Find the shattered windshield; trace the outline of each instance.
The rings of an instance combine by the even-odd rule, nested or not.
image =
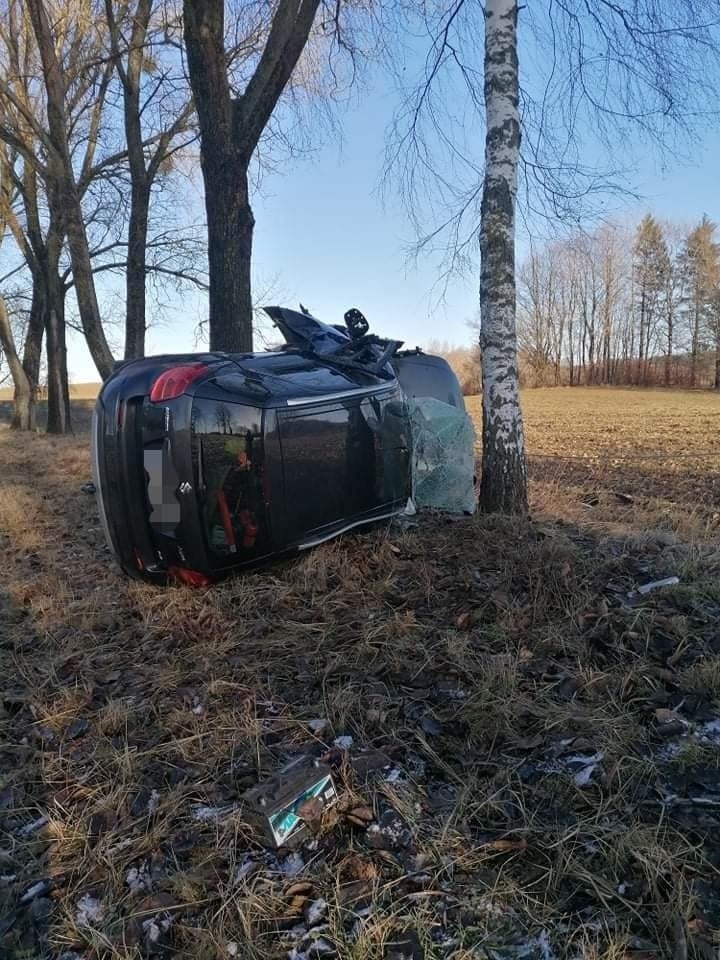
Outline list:
[[[409,400],[413,446],[413,498],[417,508],[434,508],[456,513],[473,513],[477,507],[474,486],[475,464],[474,448],[475,438],[473,426],[465,411],[436,399],[424,397]]]

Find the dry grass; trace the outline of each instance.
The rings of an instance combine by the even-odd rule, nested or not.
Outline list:
[[[720,524],[720,396],[709,391],[590,388],[539,388],[523,392],[523,405],[532,484],[533,508],[542,515],[558,516],[602,533],[652,529],[678,534],[686,540],[716,538]],[[476,422],[480,423],[480,400],[470,397],[467,404]]]
[[[582,415],[571,416],[562,392],[537,390],[528,404],[529,444],[536,470],[533,523],[480,518],[453,523],[431,517],[408,529],[379,530],[331,543],[301,558],[201,591],[157,590],[121,579],[108,561],[91,500],[78,489],[88,475],[86,439],[22,438],[1,432],[0,542],[4,560],[0,631],[0,957],[132,958],[149,954],[193,958],[320,956],[326,948],[345,960],[384,958],[651,958],[716,957],[720,940],[720,736],[713,733],[720,710],[720,559],[705,512],[690,519],[685,480],[654,496],[652,471],[633,489],[634,503],[620,504],[598,463],[583,475],[553,476],[536,457],[560,450],[580,454],[591,431]],[[364,781],[338,751],[331,751],[342,799],[315,842],[302,850],[302,872],[291,879],[242,818],[239,795],[295,751],[325,751],[340,733],[383,752],[399,775]],[[605,425],[612,409],[620,432],[634,407],[635,430],[656,394],[572,392]],[[394,843],[351,823],[344,813],[361,803],[407,824],[407,835]],[[691,424],[641,441],[645,449],[699,449],[702,430]],[[674,573],[682,582],[633,606],[623,598],[636,584]],[[296,929],[309,903],[322,898],[328,906],[314,945]],[[708,419],[719,407],[704,395],[680,395],[668,404],[702,404]],[[673,520],[658,534],[644,526],[664,509]],[[698,495],[707,511],[711,465],[708,460]],[[323,716],[331,725],[321,738],[311,733],[307,722]],[[600,498],[596,508],[578,502],[590,489]],[[41,880],[40,896],[24,904],[21,897]],[[198,821],[198,804],[212,809]]]
[[[100,388],[100,382],[89,382],[85,383],[74,383],[70,384],[70,395],[72,400],[95,400]],[[8,402],[12,401],[14,393],[12,386],[0,387],[0,402]]]

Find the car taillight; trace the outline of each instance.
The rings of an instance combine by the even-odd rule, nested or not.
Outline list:
[[[179,582],[189,586],[198,588],[211,586],[211,580],[205,575],[199,572],[176,566],[169,566],[168,573],[171,578]]]
[[[200,362],[173,367],[160,374],[152,385],[149,397],[151,402],[160,402],[175,398],[184,393],[189,385],[209,370],[208,366]]]

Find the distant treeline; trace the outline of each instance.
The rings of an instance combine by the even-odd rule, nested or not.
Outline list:
[[[518,338],[526,383],[542,385],[563,384],[673,385],[720,388],[720,246],[716,239],[716,225],[706,217],[690,228],[660,222],[648,213],[633,230],[619,224],[607,224],[592,233],[584,233],[534,249],[520,268],[518,292]]]
[[[526,386],[595,385],[677,386],[720,389],[720,244],[716,239],[716,225],[706,217],[690,228],[662,222],[647,214],[634,229],[618,223],[605,224],[594,232],[580,232],[564,240],[549,242],[532,250],[518,271],[518,336],[521,383]],[[479,347],[456,348],[434,342],[429,349],[445,355],[457,373],[465,394],[478,393],[480,380]]]

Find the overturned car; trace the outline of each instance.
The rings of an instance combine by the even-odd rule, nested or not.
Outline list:
[[[92,459],[101,517],[109,545],[126,574],[160,585],[174,580],[202,586],[238,568],[313,546],[352,528],[406,512],[420,481],[430,479],[426,452],[438,443],[432,426],[437,404],[443,434],[449,423],[455,446],[446,460],[455,464],[455,478],[440,477],[443,484],[460,482],[458,506],[472,510],[472,434],[457,380],[444,359],[401,349],[402,343],[373,335],[359,310],[347,311],[344,327],[324,324],[307,313],[276,307],[266,310],[286,340],[284,348],[273,352],[242,354],[210,353],[151,357],[121,364],[104,385],[97,400],[92,431]]]

